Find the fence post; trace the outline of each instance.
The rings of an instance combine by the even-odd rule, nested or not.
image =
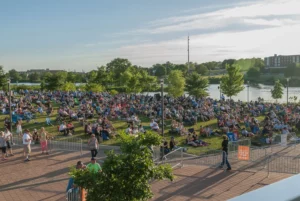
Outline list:
[[[183,166],[183,148],[181,148],[181,169]]]
[[[269,165],[270,167],[270,161],[271,155],[270,155],[267,160],[268,165],[267,163],[268,167],[267,169],[268,173],[267,178],[269,178],[270,171],[269,167],[270,169]]]
[[[80,153],[82,157],[82,139],[80,139]]]

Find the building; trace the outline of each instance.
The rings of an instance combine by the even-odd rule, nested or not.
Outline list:
[[[274,56],[269,57],[265,57],[264,61],[265,63],[265,67],[268,68],[286,68],[289,64],[296,63],[300,63],[300,55],[279,55],[275,54]]]

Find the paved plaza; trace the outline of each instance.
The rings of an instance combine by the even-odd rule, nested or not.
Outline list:
[[[0,201],[55,201],[66,200],[66,186],[69,178],[68,173],[69,167],[76,164],[77,160],[82,160],[86,165],[90,159],[90,152],[84,151],[82,156],[77,152],[71,152],[55,150],[49,155],[42,155],[38,145],[34,145],[32,156],[30,162],[24,162],[21,147],[14,147],[15,156],[6,161],[0,163]],[[226,200],[288,177],[293,174],[286,174],[272,173],[268,176],[266,171],[253,171],[250,169],[235,169],[233,164],[233,170],[229,172],[222,170],[199,165],[186,165],[182,168],[178,168],[174,170],[176,178],[173,182],[167,181],[154,181],[152,184],[152,189],[154,193],[153,201],[174,200],[186,200],[190,201],[195,200],[207,200],[211,201],[216,200]],[[98,157],[99,161],[104,159],[103,150]],[[280,151],[286,151],[281,149]]]

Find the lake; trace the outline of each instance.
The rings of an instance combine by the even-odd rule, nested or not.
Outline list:
[[[261,85],[260,84],[261,88],[249,87],[249,101],[253,100],[254,101],[258,99],[259,97],[264,99],[265,101],[270,102],[275,102],[275,101],[271,96],[271,90],[274,86],[266,85]],[[220,95],[220,90],[218,89],[219,85],[217,84],[210,84],[208,90],[209,96],[213,98],[214,99],[219,99]],[[237,96],[231,98],[235,100],[247,101],[247,91],[248,89],[246,84],[244,90],[240,92]],[[297,103],[300,99],[300,87],[289,87],[289,97],[298,96]],[[282,103],[286,103],[287,98],[286,93],[287,95],[287,90],[288,89],[284,88],[284,93],[282,99],[278,99],[278,102]],[[41,85],[38,83],[18,83],[18,85],[29,85],[27,86],[34,85]],[[158,93],[160,92],[152,92],[146,93],[148,92],[142,94],[146,94],[152,95]],[[76,83],[76,85],[80,85],[80,83]],[[289,102],[293,102],[293,100],[289,100]],[[12,84],[13,85],[16,83]],[[228,98],[227,96],[226,99]]]

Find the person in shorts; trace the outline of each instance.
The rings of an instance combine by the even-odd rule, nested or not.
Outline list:
[[[31,152],[31,148],[30,146],[32,139],[32,137],[28,129],[26,129],[23,135],[23,142],[24,150],[24,154],[26,158],[25,157],[25,162],[30,161],[29,157]]]
[[[2,158],[3,162],[5,160],[7,160],[6,157],[6,142],[4,134],[5,133],[1,131],[0,134],[0,146],[2,153]]]
[[[12,134],[9,130],[9,129],[6,128],[5,133],[4,131],[4,135],[6,142],[7,148],[11,156],[15,156],[14,155],[12,151],[11,141],[12,139]],[[8,153],[6,151],[6,157],[8,157]]]

